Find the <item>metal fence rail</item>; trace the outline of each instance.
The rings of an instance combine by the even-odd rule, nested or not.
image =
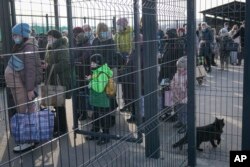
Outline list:
[[[215,55],[214,59],[217,66],[212,66],[209,73],[208,59],[200,64],[196,59],[207,56],[202,54],[201,49],[202,31],[195,25],[206,20],[212,26],[207,29],[215,28],[219,30],[222,22],[228,21],[230,29],[234,24],[241,24],[237,21],[229,18],[211,17],[211,13],[206,14],[210,8],[218,12],[215,8],[222,5],[225,10],[220,12],[228,16],[229,10],[225,9],[230,1],[219,1],[213,2],[209,0],[188,1],[184,0],[125,0],[92,0],[84,1],[76,0],[54,1],[50,0],[40,1],[14,0],[7,3],[0,2],[0,8],[10,7],[11,20],[5,24],[1,22],[0,31],[13,26],[17,23],[24,22],[28,23],[33,31],[33,42],[37,40],[39,46],[33,45],[30,52],[15,53],[16,56],[28,56],[32,54],[37,59],[41,59],[44,64],[48,63],[48,67],[42,70],[43,84],[47,82],[52,64],[56,64],[54,70],[62,70],[51,78],[56,84],[59,80],[67,88],[62,92],[44,97],[45,92],[40,84],[37,90],[38,96],[35,102],[38,112],[44,108],[50,109],[55,117],[53,136],[50,140],[35,143],[35,147],[28,151],[16,153],[12,151],[16,144],[10,124],[14,114],[21,108],[33,103],[15,104],[16,99],[14,91],[7,86],[0,86],[0,108],[0,167],[17,166],[63,166],[67,167],[82,166],[122,166],[195,166],[196,162],[209,165],[209,160],[214,160],[222,166],[228,166],[229,150],[240,150],[242,146],[242,134],[241,130],[246,124],[242,124],[243,112],[243,83],[245,59],[240,66],[229,65],[227,69],[221,70],[221,54]],[[9,60],[13,54],[8,43],[4,43],[7,37],[11,38],[11,32],[2,33],[0,49],[1,68],[0,85],[4,85],[4,73]],[[113,73],[112,79],[117,83],[116,96],[106,98],[105,90],[95,95],[93,81],[96,77],[98,85],[105,81],[106,73]],[[174,82],[182,82],[178,72],[186,75],[185,89],[188,99],[177,99],[173,105],[167,105],[167,94],[170,90],[174,91]],[[214,122],[215,118],[223,119],[225,126],[217,131],[193,128],[208,125]],[[103,72],[96,74],[92,71],[97,70],[93,62],[101,63],[99,67],[105,63],[105,75],[101,80],[97,79]],[[59,96],[67,97],[61,106],[54,104],[47,105],[50,100],[57,97],[57,104]],[[198,74],[197,69],[198,64],[208,71],[202,78],[197,78]],[[206,138],[217,141],[214,134],[219,135],[221,139],[220,143],[214,142],[218,145],[215,149]],[[177,62],[182,56],[187,56],[187,67],[180,66]],[[197,151],[195,145],[200,139],[195,136],[204,135],[200,147],[203,151]],[[174,147],[186,134],[186,139],[182,148]],[[219,44],[221,39],[218,31],[212,44]],[[109,99],[104,108],[95,104],[103,101]],[[94,105],[93,99],[102,95],[102,100],[97,100]],[[51,35],[55,41],[48,45]],[[56,35],[49,31],[53,29],[58,30]],[[231,11],[232,15],[236,16],[238,11]],[[60,43],[60,47],[55,47],[55,42]],[[100,54],[101,58],[97,56],[93,59],[94,54]],[[186,68],[185,74],[179,71]],[[212,59],[212,54],[207,57]]]

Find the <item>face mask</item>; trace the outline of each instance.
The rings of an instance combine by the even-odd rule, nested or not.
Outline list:
[[[205,31],[207,29],[204,27],[202,27],[202,31]]]
[[[105,40],[109,39],[109,32],[107,31],[105,32],[101,32],[100,35],[101,39]]]
[[[93,34],[92,32],[84,32],[84,36],[88,38],[89,40]]]
[[[16,37],[18,38],[14,38],[15,45],[16,44],[21,44],[22,42],[22,38]]]

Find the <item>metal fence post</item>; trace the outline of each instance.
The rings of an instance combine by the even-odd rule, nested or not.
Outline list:
[[[187,120],[188,124],[187,132],[188,136],[188,166],[195,166],[196,164],[196,132],[195,123],[196,119],[195,118],[195,73],[196,59],[195,61],[196,55],[196,44],[195,40],[196,20],[196,0],[190,0],[188,1],[187,2],[187,38],[187,46],[188,66],[188,102],[187,106],[188,110]]]
[[[144,85],[145,101],[144,99],[145,105],[145,122],[150,122],[145,128],[145,135],[146,133],[145,141],[146,157],[153,158],[160,158],[160,152],[159,147],[160,149],[159,132],[159,124],[157,116],[157,111],[158,113],[157,106],[158,108],[157,101],[157,62],[157,48],[156,35],[157,29],[156,14],[157,0],[143,0],[142,3],[143,21],[142,19],[143,25],[143,34],[144,46],[143,50],[144,56],[144,66],[142,66],[146,69],[144,72]]]
[[[73,29],[72,12],[72,4],[71,0],[67,0],[66,2],[67,12],[67,16],[68,30],[69,48],[70,57],[71,71],[71,84],[72,88],[75,88],[76,86],[75,72],[74,63],[74,51],[70,49],[74,47],[73,40]],[[72,94],[72,99],[73,117],[74,121],[73,129],[77,128],[78,126],[78,124],[77,115],[75,114],[76,110],[76,91],[73,91]]]
[[[140,28],[139,7],[139,0],[134,0],[134,24],[135,48],[135,52],[136,60],[135,64],[137,65],[136,85],[136,99],[140,99],[135,103],[137,104],[136,107],[138,109],[136,113],[137,122],[137,126],[139,126],[141,124],[142,120],[141,112],[142,108],[141,103],[141,98],[142,90],[141,92],[142,87],[141,76],[141,60],[140,45],[142,45],[138,43],[139,41]],[[142,134],[139,128],[138,135],[138,140],[141,140],[142,138]]]
[[[55,29],[59,31],[59,20],[58,7],[58,0],[54,0],[54,11],[55,17],[54,15],[55,19]]]
[[[249,21],[250,17],[250,1],[246,1],[245,14],[245,36],[244,59],[244,73],[243,92],[243,101],[242,128],[242,150],[250,150],[250,142],[249,144],[250,138],[250,114],[250,110],[249,112],[250,105],[249,101],[250,101],[250,78],[249,79],[250,71],[250,57],[246,54],[248,53],[249,55],[250,51],[250,31],[249,33],[250,23]]]
[[[12,25],[15,25],[16,23],[16,14],[15,5],[15,1],[13,0],[10,1],[11,12],[11,16],[12,20],[10,21],[12,21]]]

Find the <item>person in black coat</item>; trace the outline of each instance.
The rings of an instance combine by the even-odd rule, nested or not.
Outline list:
[[[85,120],[87,117],[87,110],[89,109],[88,100],[89,91],[87,85],[88,85],[88,81],[84,80],[86,76],[90,75],[90,56],[92,55],[93,51],[91,47],[89,39],[87,35],[83,32],[80,32],[76,37],[76,43],[75,56],[74,63],[75,61],[76,76],[76,82],[77,80],[76,86],[81,88],[79,89],[79,93],[77,97],[76,103],[77,109],[77,113],[79,120]]]
[[[116,52],[116,48],[114,40],[112,39],[112,35],[110,30],[109,32],[108,26],[104,23],[99,23],[97,26],[96,34],[97,36],[93,41],[92,45],[93,47],[93,54],[98,54],[102,55],[103,59],[103,62],[108,64],[109,67],[113,69],[114,68],[116,68],[120,66],[122,60],[120,60],[118,55]],[[117,106],[117,104],[115,98],[111,98],[111,110],[114,110]]]
[[[176,63],[178,59],[184,55],[185,43],[186,42],[182,39],[184,38],[178,38],[176,29],[169,29],[166,33],[167,36],[166,39],[163,53],[163,57],[161,62],[161,66],[159,78],[159,82],[161,82],[161,80],[167,78],[170,80],[172,79],[177,69],[176,67]]]
[[[241,62],[244,57],[245,51],[244,53],[245,49],[244,51],[245,39],[244,41],[245,35],[245,21],[242,21],[242,24],[240,28],[232,38],[234,39],[240,36],[241,48],[241,52],[238,57],[238,64],[236,65],[241,65]]]

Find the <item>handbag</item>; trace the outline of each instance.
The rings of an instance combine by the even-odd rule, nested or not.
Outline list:
[[[20,113],[15,114],[11,119],[11,133],[14,138],[16,143],[22,144],[23,143],[40,142],[44,142],[49,140],[53,138],[54,120],[54,115],[50,110],[46,109],[37,112],[27,113],[22,114]]]
[[[207,74],[205,69],[203,65],[198,65],[200,66],[196,66],[196,78],[198,78],[205,77]]]
[[[164,105],[170,107],[172,107],[174,104],[173,96],[173,92],[170,90],[166,91],[165,92],[165,100],[164,98],[165,102]]]
[[[16,71],[20,71],[24,69],[24,65],[23,61],[16,56],[14,55],[12,55],[9,60],[8,62],[8,66],[12,68],[12,69]]]
[[[40,89],[41,93],[41,97],[44,99],[41,101],[41,105],[48,106],[54,106],[61,107],[65,106],[65,93],[66,87],[61,85],[60,84],[60,80],[58,74],[57,77],[57,85],[53,85],[45,84],[41,85]],[[47,82],[48,84],[51,78],[52,73],[54,69],[54,65],[52,65],[48,78]]]

